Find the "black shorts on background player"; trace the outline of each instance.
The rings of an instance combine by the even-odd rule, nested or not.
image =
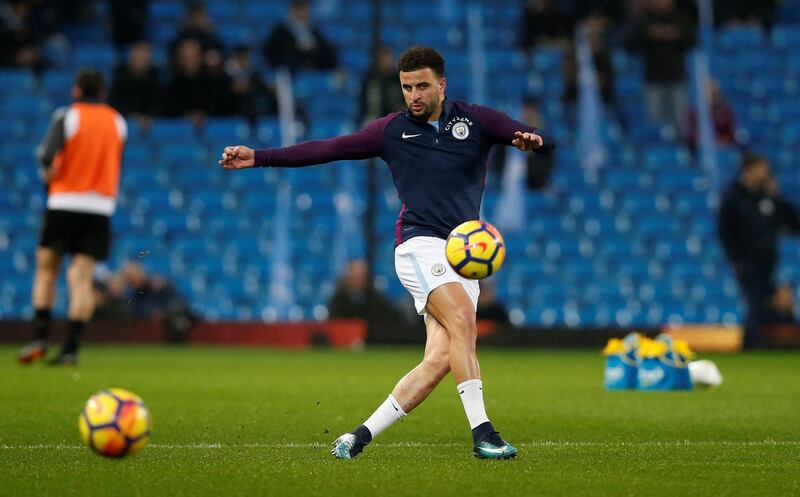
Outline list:
[[[54,210],[48,210],[45,215],[39,245],[49,248],[62,255],[66,253],[87,255],[99,260],[106,260],[109,254],[111,236],[110,217],[96,214]]]

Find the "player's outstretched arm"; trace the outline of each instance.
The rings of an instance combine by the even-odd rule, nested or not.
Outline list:
[[[242,169],[254,167],[255,163],[255,151],[249,147],[238,145],[240,146],[226,146],[218,163],[225,169]]]
[[[520,122],[499,111],[488,107],[475,105],[472,110],[486,130],[492,144],[493,143],[513,146],[523,151],[531,151],[537,153],[546,153],[552,151],[555,147],[555,140],[543,130]]]
[[[314,140],[287,147],[255,150],[243,146],[225,147],[219,165],[226,169],[242,169],[256,166],[261,167],[300,167],[342,160],[359,160],[381,155],[383,146],[383,132],[386,125],[397,114],[390,115],[372,122],[360,130],[354,133],[324,140]]]

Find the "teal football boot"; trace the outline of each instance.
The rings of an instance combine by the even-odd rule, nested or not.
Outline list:
[[[493,431],[488,433],[485,437],[474,445],[474,454],[476,458],[483,459],[508,459],[517,457],[517,449],[511,444],[502,439],[497,431]]]

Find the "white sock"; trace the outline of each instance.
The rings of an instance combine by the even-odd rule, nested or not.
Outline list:
[[[479,379],[472,379],[457,385],[457,389],[460,395],[471,429],[473,429],[481,424],[489,421],[488,417],[485,411],[482,390],[482,381]]]
[[[397,401],[391,394],[388,397],[363,424],[368,428],[373,438],[397,421],[407,415]]]

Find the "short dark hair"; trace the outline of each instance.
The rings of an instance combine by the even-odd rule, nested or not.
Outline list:
[[[768,163],[767,158],[763,156],[758,154],[751,153],[747,153],[743,155],[741,162],[741,172],[745,172],[750,170],[762,163],[766,164]]]
[[[82,98],[87,99],[99,99],[104,89],[104,82],[102,74],[98,71],[93,69],[81,69],[78,73],[75,80],[75,84],[81,91]]]
[[[413,46],[400,55],[397,64],[397,68],[399,72],[409,72],[429,68],[433,71],[436,76],[443,77],[445,72],[445,62],[441,55],[435,50],[429,47]]]

